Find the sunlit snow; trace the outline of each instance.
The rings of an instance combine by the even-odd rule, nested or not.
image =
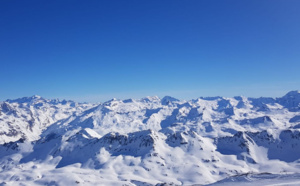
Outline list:
[[[28,97],[0,102],[0,184],[17,185],[145,185],[167,184],[180,185],[206,184],[219,185],[249,184],[268,185],[300,184],[300,160],[300,91],[293,91],[280,98],[256,98],[236,97],[232,98],[216,97],[200,98],[188,101],[183,101],[167,96],[161,99],[155,96],[136,100],[132,99],[122,100],[115,99],[99,104],[78,103],[71,101],[49,100],[38,96]]]

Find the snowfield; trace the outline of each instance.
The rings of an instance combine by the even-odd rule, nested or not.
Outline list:
[[[0,185],[146,185],[271,185],[300,185],[300,91],[292,91],[279,98],[257,98],[235,97],[231,98],[217,97],[202,97],[188,101],[183,101],[167,96],[161,99],[157,97],[147,97],[142,99],[112,100],[100,104],[78,103],[71,101],[49,100],[38,96],[28,97],[0,102]]]

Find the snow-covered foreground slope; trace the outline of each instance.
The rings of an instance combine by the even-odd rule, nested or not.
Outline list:
[[[300,91],[293,91],[280,98],[256,98],[236,97],[232,98],[216,97],[200,98],[188,101],[181,101],[171,97],[149,97],[137,100],[132,99],[124,100],[114,99],[98,105],[77,103],[70,101],[48,100],[37,96],[6,101],[0,103],[0,181],[9,185],[75,185],[155,185],[164,183],[178,185],[209,184],[220,181],[214,184],[232,184],[227,180],[236,181],[246,180],[250,177],[248,173],[255,175],[262,173],[270,173],[278,175],[287,174],[294,175],[295,180],[300,170]],[[263,184],[264,175],[255,181]]]
[[[238,186],[242,185],[247,186],[257,185],[262,186],[260,185],[271,186],[296,186],[300,185],[300,174],[287,174],[289,173],[281,174],[274,174],[266,173],[256,174],[252,174],[248,173],[250,174],[245,174],[241,175],[233,176],[209,185],[210,186]]]

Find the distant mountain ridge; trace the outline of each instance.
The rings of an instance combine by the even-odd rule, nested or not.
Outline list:
[[[153,185],[166,183],[176,185],[209,184],[232,176],[251,173],[259,174],[264,172],[280,174],[283,172],[300,173],[300,91],[292,91],[279,98],[249,98],[240,96],[231,98],[221,97],[202,97],[188,101],[184,101],[168,96],[161,99],[156,96],[137,99],[129,99],[125,100],[113,99],[100,104],[80,103],[72,101],[53,99],[45,99],[39,96],[27,97],[0,102],[0,180],[8,184],[47,185],[68,185],[73,184],[96,185],[100,183],[107,185]],[[67,176],[62,179],[61,172]]]

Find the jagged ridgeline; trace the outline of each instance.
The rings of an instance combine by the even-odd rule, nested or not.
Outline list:
[[[23,184],[32,185],[72,185],[76,184],[91,185],[153,185],[166,183],[175,185],[208,184],[233,176],[251,173],[269,173],[280,175],[284,173],[300,173],[300,91],[293,91],[280,98],[257,98],[235,97],[231,98],[217,97],[202,97],[188,101],[183,101],[167,96],[161,99],[157,97],[147,97],[142,99],[112,100],[100,104],[78,103],[71,101],[49,100],[38,96],[28,97],[0,102],[0,178],[1,182],[13,185]]]

